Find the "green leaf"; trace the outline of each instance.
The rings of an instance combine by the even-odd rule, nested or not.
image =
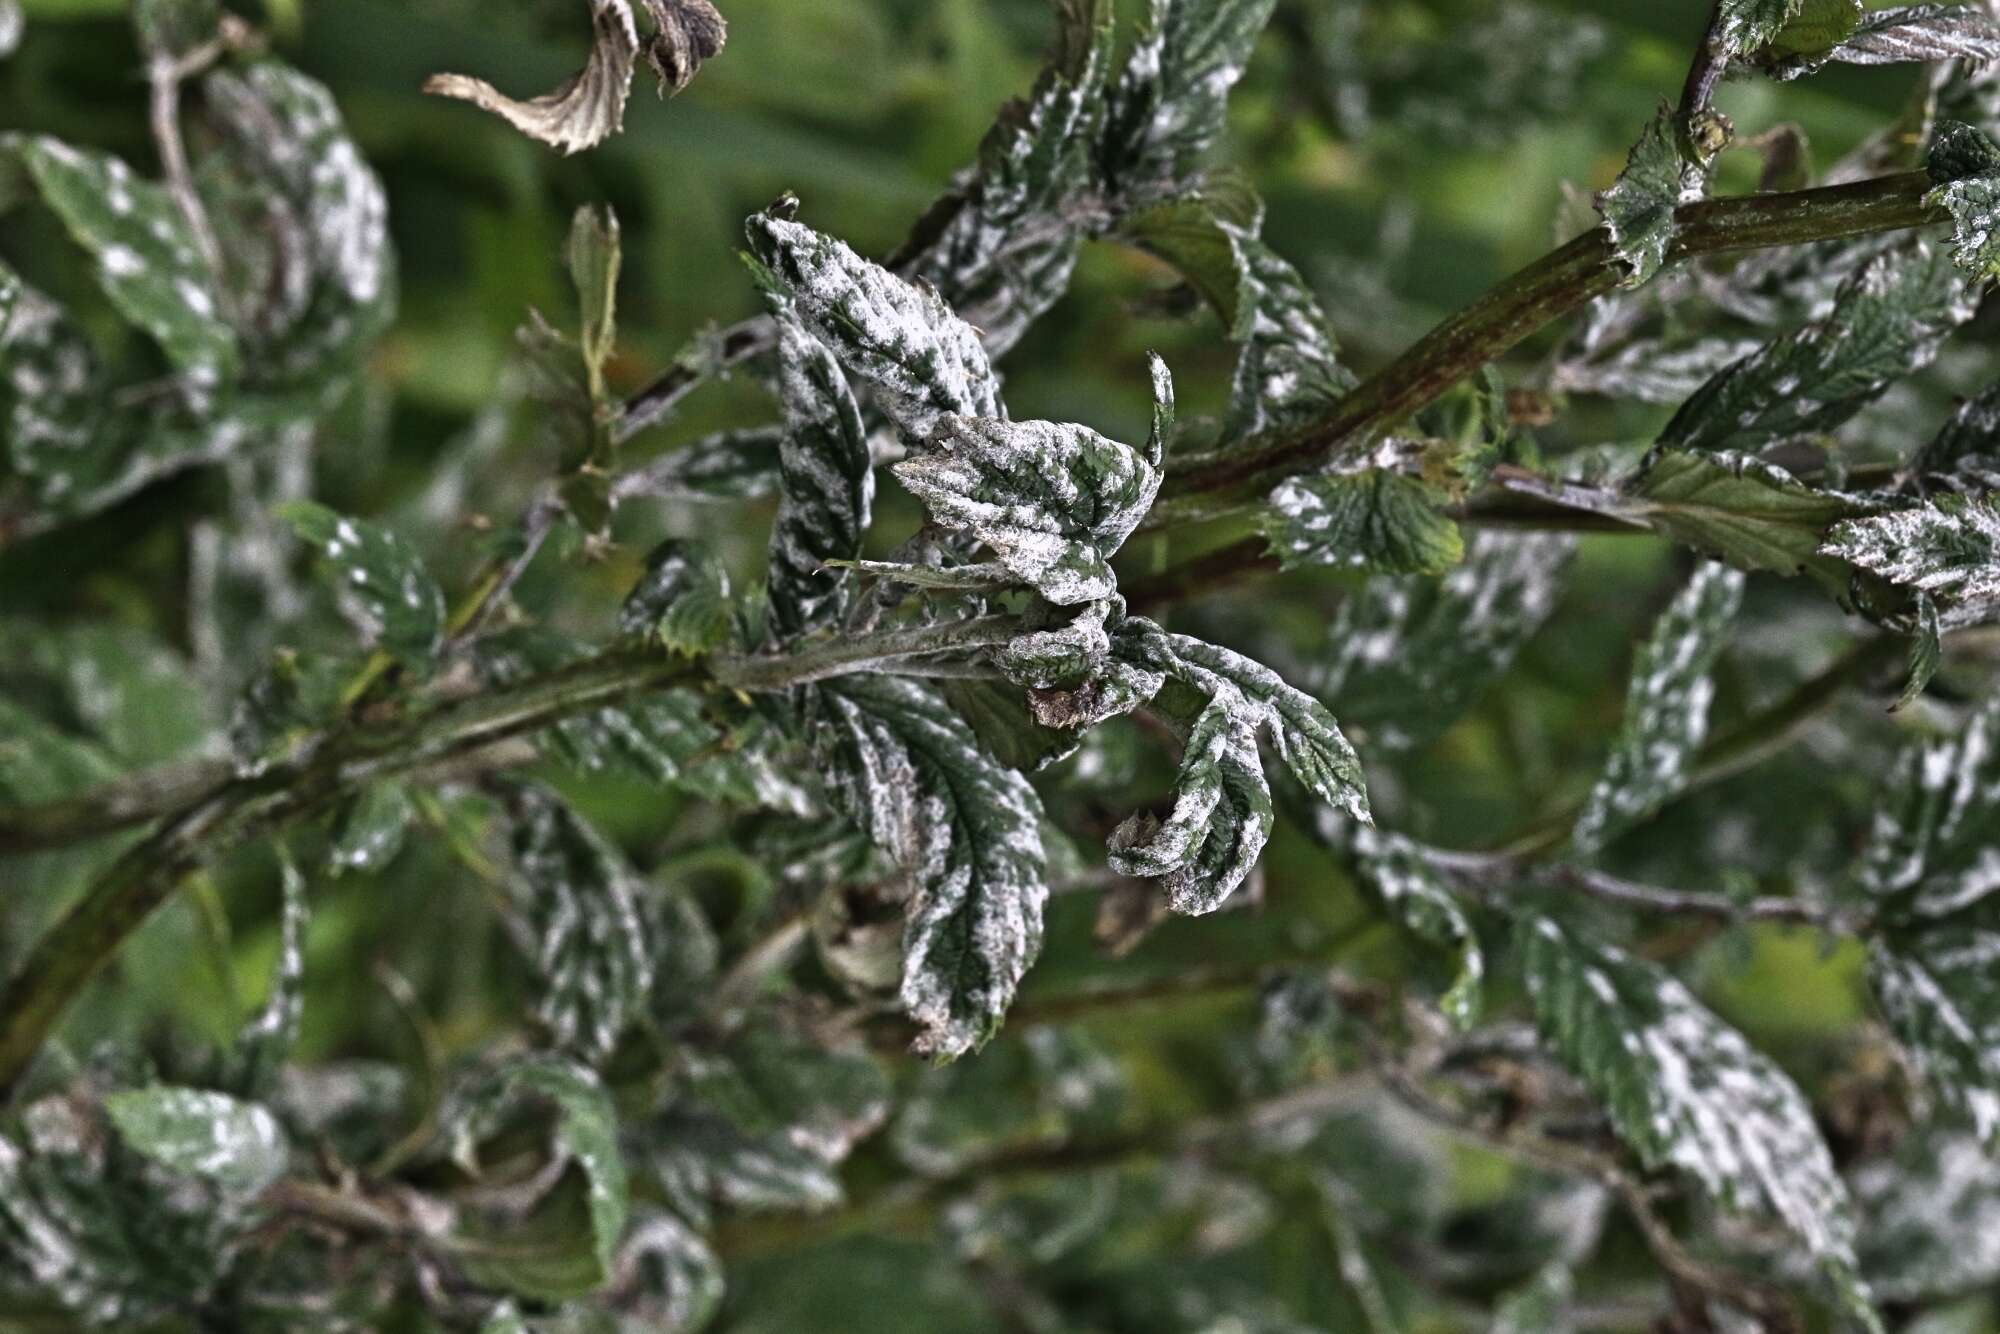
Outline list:
[[[525,1097],[550,1103],[555,1113],[552,1147],[557,1157],[577,1165],[587,1180],[588,1238],[601,1277],[611,1271],[616,1250],[624,1231],[629,1209],[629,1185],[626,1166],[618,1143],[616,1111],[609,1092],[590,1069],[564,1057],[549,1055],[524,1058],[497,1071],[475,1094],[456,1129],[459,1145],[455,1156],[470,1164],[475,1138],[494,1118]]]
[[[1868,11],[1863,0],[1801,0],[1794,15],[1774,38],[1753,56],[1770,73],[1774,72],[1774,65],[1788,57],[1822,57],[1855,33]],[[1779,72],[1778,77],[1792,77]]]
[[[683,541],[668,539],[648,554],[644,575],[625,600],[619,616],[622,632],[656,641],[673,652],[694,658],[717,650],[734,640],[735,612],[726,569],[708,553]]]
[[[973,1060],[925,1070],[912,1081],[888,1137],[897,1159],[926,1178],[947,1178],[1004,1155],[1116,1131],[1132,1104],[1135,1090],[1118,1057],[1084,1026],[1034,1026],[1007,1033]]]
[[[894,465],[897,478],[923,503],[933,523],[949,531],[966,534],[991,549],[1008,572],[1053,604],[1072,605],[1108,598],[1116,591],[1116,580],[1108,562],[1150,509],[1162,479],[1156,460],[1080,425],[947,416],[939,419],[927,452]]]
[[[1310,688],[1373,745],[1403,751],[1425,743],[1453,722],[1511,666],[1517,653],[1556,610],[1575,544],[1565,536],[1484,533],[1469,542],[1465,561],[1441,578],[1372,578],[1341,604],[1328,629]]]
[[[1566,1264],[1555,1262],[1543,1269],[1533,1279],[1503,1295],[1496,1308],[1487,1334],[1567,1334],[1575,1327],[1569,1313],[1575,1285],[1573,1273]]]
[[[851,677],[824,684],[814,692],[815,745],[831,799],[911,878],[911,897],[906,910],[901,1004],[921,1028],[918,1049],[947,1058],[962,1055],[991,1038],[1041,942],[1045,886],[1039,798],[1019,774],[1001,767],[982,751],[970,729],[935,693],[913,680],[888,677]]]
[[[45,683],[60,701],[61,722],[101,741],[110,752],[130,765],[151,765],[179,759],[213,741],[217,720],[212,700],[185,657],[144,632],[101,622],[66,625],[0,621],[0,670],[16,671]]]
[[[1908,673],[1905,687],[1889,711],[1899,712],[1908,707],[1920,697],[1933,679],[1942,661],[1942,651],[1940,618],[1936,602],[1926,594],[1918,594],[1916,624],[1910,643]]]
[[[1852,1203],[1813,1118],[1811,1107],[1788,1076],[1700,1003],[1680,982],[1656,966],[1604,945],[1576,938],[1547,918],[1522,918],[1515,943],[1538,1026],[1558,1056],[1601,1100],[1615,1130],[1649,1171],[1672,1167],[1693,1178],[1718,1204],[1735,1211],[1768,1214],[1784,1224],[1831,1282],[1845,1312],[1879,1334],[1881,1328],[1856,1270]]]
[[[1868,959],[1871,986],[1884,1015],[1918,1069],[1942,1101],[1962,1112],[1989,1147],[2000,1143],[2000,969],[2000,933],[1977,926],[1943,926],[1893,941],[1873,941]]]
[[[263,1004],[239,1031],[229,1058],[229,1091],[253,1098],[268,1096],[274,1089],[280,1072],[296,1044],[304,1005],[305,937],[311,911],[304,880],[289,857],[280,855],[281,899],[279,926],[279,949]]]
[[[998,381],[977,331],[955,315],[935,291],[912,284],[859,257],[843,243],[769,211],[752,217],[746,225],[760,280],[772,291],[790,298],[801,322],[856,376],[874,386],[883,406],[911,439],[921,440],[947,415],[1001,420],[1005,416]]]
[[[554,1045],[596,1065],[610,1056],[629,1023],[643,1011],[653,978],[651,942],[639,909],[642,884],[621,853],[559,797],[541,786],[525,786],[510,794],[516,898],[534,943],[537,993],[532,1013]]]
[[[1402,836],[1364,828],[1357,832],[1355,847],[1358,873],[1405,929],[1424,942],[1452,953],[1456,960],[1456,977],[1439,1002],[1444,1012],[1460,1029],[1469,1029],[1478,1022],[1485,965],[1479,939],[1463,909],[1417,846]]]
[[[44,201],[55,211],[73,238],[96,258],[99,281],[115,307],[132,323],[152,336],[198,392],[212,392],[235,378],[239,363],[237,339],[216,298],[216,276],[209,268],[186,221],[165,188],[135,175],[121,160],[45,137],[0,136],[0,151],[20,160]]]
[[[1463,543],[1456,523],[1440,511],[1446,499],[1439,487],[1391,468],[1371,468],[1357,472],[1326,474],[1288,480],[1273,490],[1257,522],[1284,570],[1322,565],[1390,574],[1438,574],[1463,559]]]
[[[615,350],[617,335],[616,310],[617,285],[623,259],[619,222],[612,209],[583,206],[575,212],[565,248],[565,257],[581,308],[580,346],[594,401],[602,401],[607,395],[603,380],[605,366]]]
[[[133,23],[142,50],[150,56],[180,57],[216,36],[221,17],[218,0],[134,0],[131,6]]]
[[[1611,186],[1597,195],[1595,202],[1617,259],[1627,272],[1621,285],[1632,289],[1649,281],[1663,265],[1676,228],[1675,211],[1679,205],[1700,197],[1706,185],[1707,169],[1683,156],[1672,110],[1663,105],[1654,120],[1649,123],[1630,152],[1626,166]]]
[[[1844,586],[1845,572],[1821,555],[1826,535],[1835,524],[1865,511],[1862,503],[1852,497],[1811,487],[1777,466],[1743,453],[1670,450],[1659,453],[1629,489],[1619,511],[1641,519],[1666,536],[1743,570],[1793,575],[1809,569]]]
[[[1953,607],[1988,608],[2000,601],[2000,510],[1990,501],[1948,495],[1915,508],[1843,522],[1833,527],[1822,550],[1878,575],[1898,587],[1914,590]]]
[[[1831,313],[1776,338],[1714,376],[1684,404],[1660,435],[1658,449],[1754,451],[1775,442],[1833,430],[1881,395],[1893,382],[1931,362],[1947,333],[1970,317],[1975,305],[1967,281],[1952,268],[1941,251],[1918,239],[1868,261],[1839,287]]]
[[[1270,19],[1276,0],[1151,0],[1145,26],[1112,95],[1103,148],[1104,169],[1117,190],[1141,198],[1179,192],[1225,129],[1228,94],[1248,63],[1255,41]]]
[[[253,1195],[276,1180],[286,1171],[289,1153],[282,1127],[267,1108],[220,1093],[196,1089],[161,1086],[112,1094],[105,1101],[105,1108],[124,1141],[134,1149],[173,1171],[208,1179],[227,1189]]]
[[[1741,602],[1744,575],[1714,562],[1703,562],[1656,623],[1651,636],[1635,657],[1623,721],[1605,766],[1576,823],[1571,840],[1579,853],[1591,854],[1652,815],[1685,786],[1696,755],[1706,737],[1714,684],[1710,674],[1723,648]]]
[[[1899,756],[1884,798],[1876,804],[1871,837],[1858,867],[1860,884],[1892,919],[1937,917],[1970,905],[2000,886],[1992,847],[2000,835],[2000,695],[1981,702],[1958,735],[1912,742]]]
[[[427,673],[441,644],[445,617],[444,597],[416,550],[396,533],[369,522],[345,517],[315,502],[299,501],[284,507],[283,514],[301,539],[316,548],[326,563],[326,575],[343,610],[361,627],[370,640],[411,670]]]
[[[383,782],[369,786],[349,801],[337,820],[328,852],[328,871],[335,875],[355,872],[374,875],[393,862],[402,849],[414,813],[408,788],[397,782]]]
[[[827,561],[858,559],[870,520],[874,487],[871,455],[861,415],[836,359],[786,311],[778,316],[778,393],[785,412],[785,434],[780,450],[781,498],[771,537],[768,583],[769,621],[780,643],[837,622],[847,606],[852,580],[824,568]]]
[[[1926,205],[1947,209],[1953,220],[1952,259],[1960,267],[1984,278],[2000,274],[2000,239],[1996,239],[1996,221],[2000,221],[2000,148],[1981,130],[1961,122],[1947,121],[1937,127],[1926,164],[1935,188],[1924,197]]]

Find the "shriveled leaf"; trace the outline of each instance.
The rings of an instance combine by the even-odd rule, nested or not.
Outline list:
[[[1715,691],[1711,671],[1723,648],[1741,602],[1744,576],[1726,566],[1704,561],[1656,623],[1651,635],[1635,656],[1624,716],[1607,762],[1576,823],[1571,839],[1580,853],[1592,853],[1650,816],[1684,787],[1696,755],[1707,734],[1709,707]]]
[[[1969,286],[1940,250],[1919,239],[1873,258],[1840,286],[1830,314],[1781,336],[1715,375],[1683,405],[1659,437],[1660,449],[1754,451],[1774,442],[1833,430],[1878,397],[1895,381],[1931,362],[1947,333],[1970,317],[1975,305]]]
[[[284,1133],[275,1116],[264,1106],[207,1090],[162,1086],[113,1094],[105,1100],[105,1108],[124,1141],[134,1149],[174,1171],[211,1180],[224,1188],[249,1194],[268,1186],[286,1171],[289,1153]]]
[[[836,621],[851,594],[847,577],[824,568],[828,561],[858,559],[871,514],[873,487],[871,456],[861,415],[835,358],[788,313],[779,316],[778,384],[785,415],[785,436],[780,448],[781,498],[772,533],[768,597],[772,633],[781,642]]]
[[[641,884],[621,853],[559,797],[541,787],[524,787],[512,795],[510,806],[517,900],[534,939],[537,994],[533,1013],[554,1044],[594,1064],[608,1058],[630,1022],[643,1011],[653,979],[651,942],[639,908]]]
[[[1177,912],[1194,915],[1216,911],[1249,875],[1263,849],[1275,817],[1257,746],[1258,712],[1233,685],[1222,683],[1185,729],[1182,755],[1170,809],[1162,820],[1145,813],[1135,815],[1115,829],[1109,839],[1110,866],[1122,875],[1162,879],[1169,905]]]
[[[1874,1331],[1881,1328],[1856,1269],[1853,1206],[1805,1098],[1786,1074],[1695,999],[1683,984],[1656,966],[1608,946],[1577,938],[1546,918],[1523,918],[1515,944],[1540,1030],[1562,1061],[1599,1097],[1618,1135],[1648,1169],[1674,1168],[1690,1176],[1724,1208],[1776,1217],[1828,1278],[1845,1313]]]
[[[1620,265],[1627,271],[1622,286],[1637,287],[1649,281],[1662,266],[1676,229],[1675,211],[1680,204],[1699,198],[1706,184],[1707,170],[1683,155],[1672,111],[1664,106],[1647,126],[1630,152],[1625,168],[1611,186],[1597,195],[1596,205]]]
[[[1941,926],[1894,941],[1875,941],[1869,955],[1869,978],[1881,1010],[1926,1081],[1943,1102],[1961,1111],[1989,1147],[2000,1141],[2000,933],[1978,926]]]
[[[911,679],[854,676],[819,686],[813,705],[820,723],[815,740],[830,796],[843,811],[911,877],[900,1000],[921,1029],[918,1046],[940,1056],[959,1056],[977,1047],[995,1032],[1021,978],[1039,949],[1046,896],[1039,800],[1021,775],[1000,766],[982,751],[967,725],[932,691]]]
[[[1271,494],[1258,523],[1283,569],[1324,565],[1387,574],[1438,574],[1457,564],[1465,552],[1457,524],[1440,510],[1446,499],[1437,486],[1390,468],[1372,468],[1361,471],[1295,478],[1282,483]]]
[[[1151,507],[1162,477],[1155,463],[1140,452],[1079,425],[946,416],[938,420],[929,452],[895,465],[896,477],[923,502],[935,525],[973,537],[993,551],[1008,571],[1051,603],[1068,606],[1107,598],[1117,590],[1108,562]]]
[[[1005,416],[997,379],[977,331],[955,315],[934,290],[912,284],[859,257],[843,243],[769,211],[752,217],[746,225],[751,249],[762,270],[759,278],[775,291],[790,298],[801,322],[854,374],[874,386],[885,407],[909,436],[921,440],[946,415],[999,420]]]
[[[1551,615],[1562,591],[1575,543],[1561,535],[1513,535],[1485,533],[1468,542],[1465,561],[1440,578],[1372,579],[1343,603],[1330,626],[1310,689],[1366,734],[1367,743],[1402,750],[1424,743],[1448,726],[1510,667],[1517,653]]]
[[[2000,273],[2000,172],[2000,148],[1981,129],[1959,122],[1945,122],[1936,129],[1926,166],[1935,188],[1924,197],[1928,206],[1945,208],[1953,219],[1952,258],[1958,266],[1978,276],[1990,278]]]
[[[1354,839],[1358,873],[1395,917],[1413,935],[1428,944],[1451,952],[1455,960],[1455,978],[1439,1002],[1445,1014],[1461,1028],[1471,1028],[1479,1019],[1485,963],[1479,940],[1461,905],[1432,868],[1420,849],[1403,836],[1362,828]]]
[[[368,638],[412,670],[427,673],[440,646],[445,616],[444,597],[417,551],[397,533],[367,521],[345,517],[316,502],[302,501],[287,505],[284,514],[299,537],[314,548],[323,559],[326,576],[342,609],[361,627]]]

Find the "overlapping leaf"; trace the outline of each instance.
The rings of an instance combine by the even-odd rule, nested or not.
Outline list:
[[[1945,122],[1936,129],[1926,166],[1935,187],[1926,197],[1926,204],[1946,209],[1953,219],[1952,258],[1960,267],[1984,278],[2000,273],[2000,173],[2000,148],[1981,129],[1959,122]]]
[[[1663,265],[1675,231],[1675,211],[1681,204],[1700,197],[1706,185],[1707,169],[1683,155],[1673,112],[1664,106],[1646,127],[1630,152],[1625,168],[1611,186],[1597,196],[1596,204],[1617,258],[1626,271],[1624,286],[1637,287],[1649,281]]]
[[[1870,841],[1859,866],[1860,885],[1895,918],[1938,918],[1973,903],[2000,888],[2000,696],[1984,701],[1955,736],[1913,743],[1899,756],[1886,798],[1876,808]]]
[[[1851,0],[1838,21],[1809,34],[1784,33],[1772,46],[1757,54],[1758,62],[1768,76],[1783,80],[1814,73],[1831,63],[1874,65],[1960,59],[1985,62],[2000,57],[2000,22],[1975,7],[1956,4],[1917,4],[1870,11],[1858,0]]]

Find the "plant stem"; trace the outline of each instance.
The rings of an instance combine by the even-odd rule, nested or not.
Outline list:
[[[1449,318],[1347,395],[1321,420],[1265,447],[1207,454],[1169,475],[1145,527],[1155,527],[1206,517],[1251,503],[1279,480],[1333,463],[1373,435],[1426,406],[1463,379],[1551,322],[1615,288],[1622,275],[1607,235],[1600,227],[1578,237],[1516,273]],[[1669,260],[1911,228],[1942,219],[1943,214],[1922,202],[1931,185],[1925,173],[1914,172],[1810,190],[1697,201],[1680,207]]]

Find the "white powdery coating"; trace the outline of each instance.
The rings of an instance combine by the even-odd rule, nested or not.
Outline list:
[[[895,465],[895,475],[924,505],[935,524],[972,536],[990,548],[1011,573],[1057,605],[1072,605],[1109,598],[1117,587],[1108,562],[1153,505],[1162,474],[1141,453],[1080,425],[1039,421],[1015,422],[950,414],[937,417],[927,454]]]
[[[591,0],[594,40],[586,67],[549,93],[523,101],[510,98],[483,80],[456,74],[436,74],[424,84],[426,92],[467,101],[501,117],[523,133],[570,155],[593,146],[621,129],[639,45],[635,19],[627,0]]]
[[[1580,851],[1593,852],[1618,833],[1650,815],[1684,786],[1692,761],[1706,737],[1714,684],[1709,674],[1740,604],[1745,578],[1741,573],[1715,562],[1704,562],[1659,620],[1651,638],[1637,658],[1620,731],[1608,761],[1576,825],[1572,840]]]
[[[1356,833],[1354,844],[1359,872],[1413,933],[1433,944],[1457,952],[1458,976],[1441,1001],[1446,1014],[1463,1027],[1469,1027],[1476,1017],[1485,965],[1478,938],[1458,903],[1439,878],[1420,849],[1408,838],[1363,826]]]
[[[773,628],[783,639],[836,616],[845,603],[849,581],[845,573],[822,572],[826,561],[856,559],[870,519],[873,495],[872,459],[860,412],[833,355],[787,311],[778,318],[777,390],[785,416],[785,433],[780,448],[781,498],[771,537],[772,558],[768,592]]]
[[[1964,1109],[1981,1140],[2000,1145],[2000,934],[1969,928],[1946,928],[1923,935],[1920,947],[1906,958],[1877,941],[1870,953],[1870,977],[1884,1013],[1909,1050],[1918,1068],[1942,1097]]]
[[[1855,1175],[1852,1185],[1869,1222],[1870,1270],[1883,1297],[1894,1300],[1967,1292],[1990,1285],[2000,1273],[2000,1159],[1975,1135],[1945,1131],[1933,1124],[1922,1145],[1927,1151],[1920,1162],[1911,1165],[1906,1156],[1866,1163]]]
[[[1648,1167],[1676,1165],[1728,1208],[1769,1212],[1788,1226],[1814,1258],[1850,1279],[1854,1266],[1855,1227],[1849,1198],[1802,1093],[1778,1067],[1701,1004],[1672,975],[1610,947],[1574,940],[1545,918],[1532,926],[1526,975],[1539,1022],[1574,1071],[1603,1099],[1619,1132]]]
[[[112,1119],[132,1148],[173,1170],[212,1180],[223,1186],[253,1194],[283,1174],[289,1153],[278,1119],[266,1108],[209,1090],[161,1087],[114,1095],[105,1102]]]
[[[802,319],[851,372],[878,387],[886,410],[912,439],[923,439],[943,414],[1004,419],[998,381],[977,331],[956,316],[932,288],[915,286],[857,255],[843,243],[798,223],[765,214],[751,218],[748,226],[754,247],[788,290]]]
[[[1041,943],[1043,909],[1047,896],[1038,798],[1023,776],[986,757],[967,725],[931,691],[912,679],[881,677],[821,688],[820,701],[827,713],[829,786],[844,808],[909,873],[915,893],[906,916],[901,1003],[922,1029],[919,1049],[954,1057],[974,1049],[996,1027]]]
[[[1961,604],[1990,604],[2000,600],[2000,512],[1990,500],[1949,497],[1923,507],[1846,522],[1834,527],[1822,551],[1868,569],[1897,584],[1954,600]]]
[[[1980,834],[2000,803],[2000,696],[1994,696],[1976,710],[1959,736],[1912,743],[1899,758],[1894,786],[1899,797],[1878,806],[1862,871],[1862,884],[1875,896],[1917,892],[1919,910],[1939,913],[1971,903],[2000,884],[2000,851],[1980,844]]]

